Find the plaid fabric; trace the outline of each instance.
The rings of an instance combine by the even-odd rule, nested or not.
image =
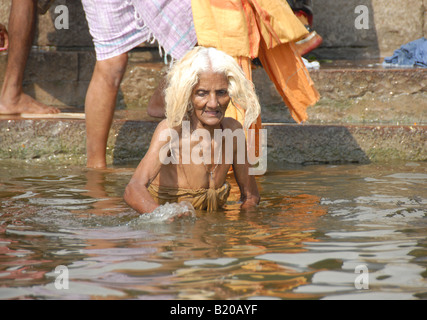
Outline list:
[[[156,40],[165,53],[165,57],[170,56],[175,59],[179,59],[198,42],[194,29],[191,7],[191,0],[107,0],[103,1],[95,0],[82,0],[83,5],[95,48],[97,60],[105,60],[126,52],[146,41]]]
[[[177,59],[181,58],[188,50],[194,47],[197,42],[197,38],[194,28],[191,4],[191,0],[134,0],[133,3],[137,12],[140,14],[142,20],[152,33],[154,37],[167,54]]]

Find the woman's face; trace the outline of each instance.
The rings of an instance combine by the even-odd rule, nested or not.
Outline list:
[[[194,111],[191,117],[192,117],[193,122],[199,123],[203,126],[218,127],[224,117],[228,105],[230,101],[230,98],[228,92],[228,80],[224,73],[216,73],[212,71],[205,71],[199,75],[199,81],[193,90],[191,97],[191,101],[194,107]]]

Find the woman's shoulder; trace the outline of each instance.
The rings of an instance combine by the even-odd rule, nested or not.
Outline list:
[[[158,123],[156,128],[152,136],[151,143],[151,147],[156,148],[160,148],[171,141],[171,139],[174,140],[179,137],[175,130],[170,128],[166,119],[164,119]]]
[[[243,129],[242,124],[237,120],[233,118],[227,117],[225,117],[222,122],[222,125],[223,129],[230,129],[233,131],[237,129]]]
[[[170,136],[171,135],[171,131],[177,131],[176,128],[172,128],[170,127],[168,122],[167,119],[163,119],[158,123],[154,133],[154,136],[160,136],[162,137],[166,135],[166,136]]]
[[[181,127],[180,126],[172,127],[169,124],[168,120],[166,119],[162,119],[158,124],[156,128],[157,131],[165,130],[172,131],[170,130],[179,132],[181,131]]]
[[[162,119],[158,124],[156,128],[156,130],[160,130],[167,129],[169,128],[168,124],[167,119]]]

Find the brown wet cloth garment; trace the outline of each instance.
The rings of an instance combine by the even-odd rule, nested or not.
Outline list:
[[[224,205],[229,195],[231,187],[229,183],[225,182],[223,186],[217,189],[211,188],[190,189],[171,187],[158,186],[151,184],[149,185],[148,190],[159,205],[173,202],[189,201],[196,210],[206,210],[210,212],[216,211]]]

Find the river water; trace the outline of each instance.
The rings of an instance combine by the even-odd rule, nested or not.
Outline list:
[[[134,166],[113,167],[102,172],[77,167],[19,163],[0,161],[0,299],[152,299],[159,300],[194,299],[426,299],[427,293],[427,164],[422,162],[359,165],[355,164],[270,167],[266,174],[257,178],[262,200],[258,208],[250,212],[240,212],[238,187],[231,177],[232,191],[224,211],[211,214],[197,211],[195,216],[172,221],[157,219],[142,219],[122,200],[123,190],[133,174]]]

